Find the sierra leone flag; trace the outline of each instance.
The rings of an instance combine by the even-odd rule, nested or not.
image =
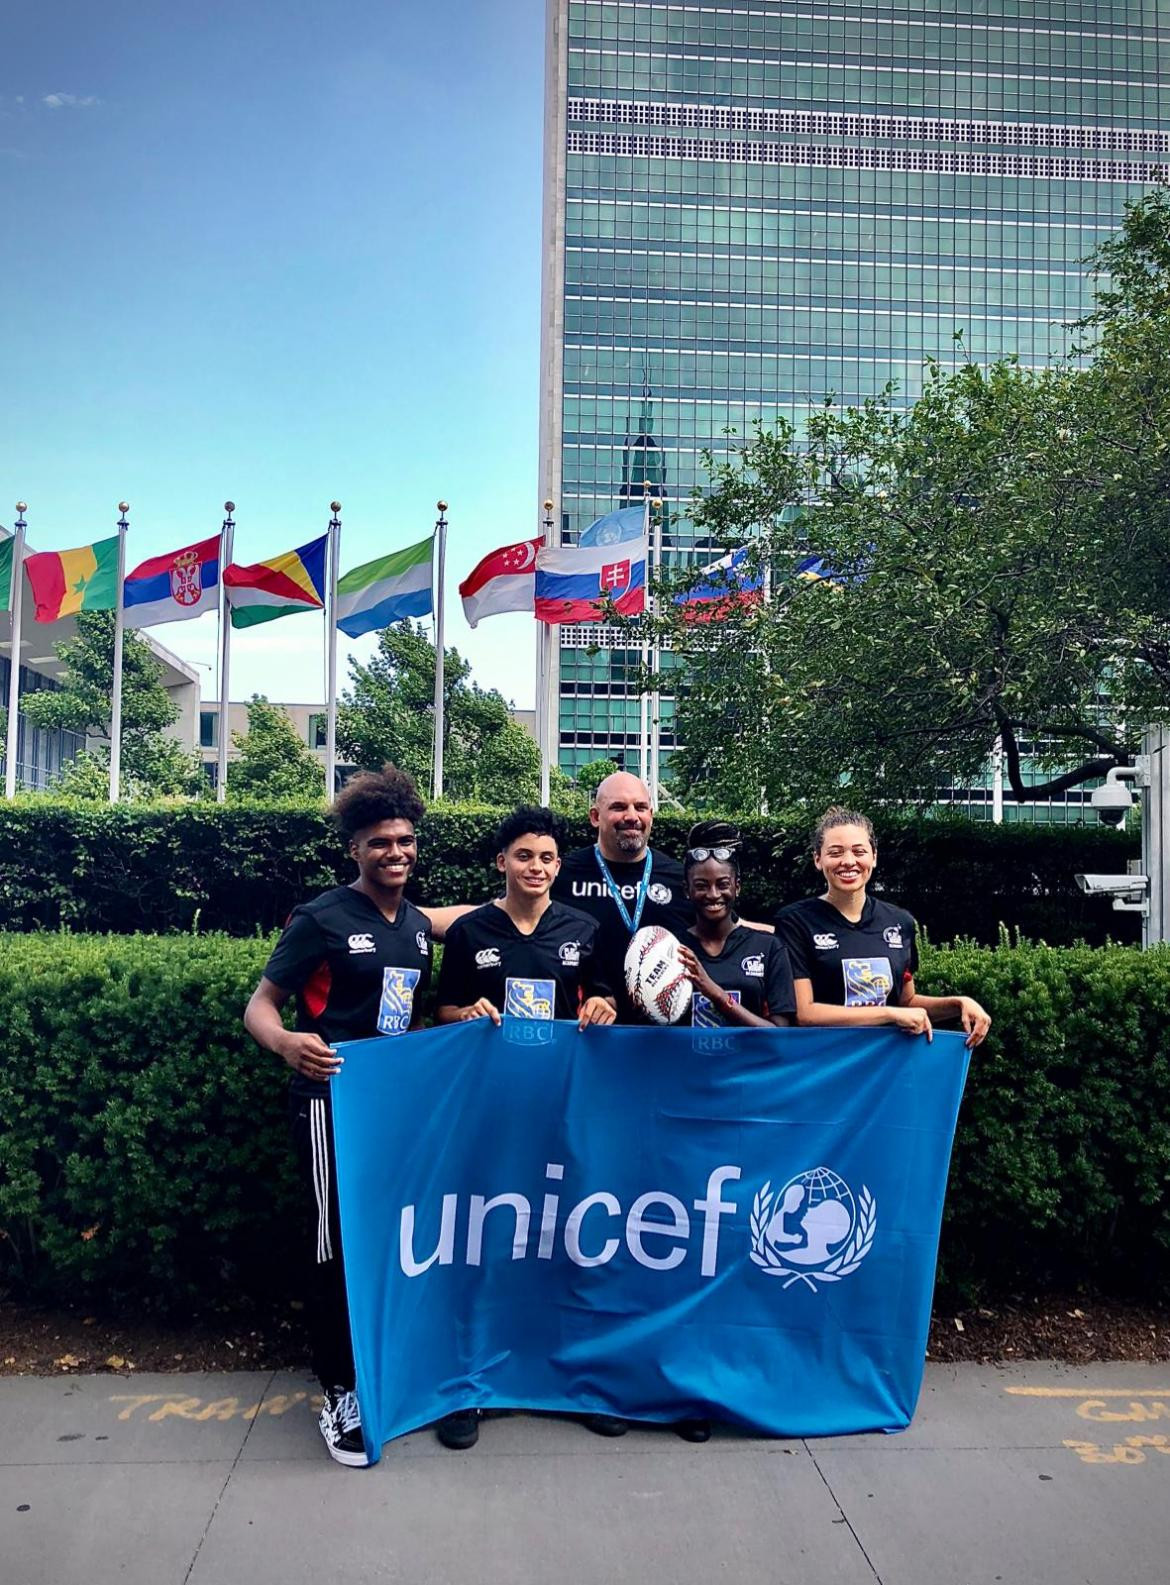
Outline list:
[[[339,580],[335,625],[349,637],[356,638],[407,618],[424,616],[433,610],[432,583],[432,564],[433,538],[352,569]]]

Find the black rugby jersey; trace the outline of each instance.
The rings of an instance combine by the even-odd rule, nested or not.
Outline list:
[[[694,934],[682,936],[683,943],[691,949],[710,978],[750,1012],[759,1016],[795,1016],[795,997],[792,974],[786,950],[775,935],[737,924],[730,933],[720,954],[715,957],[707,953]],[[722,1026],[729,1023],[696,989],[686,1021],[699,1026]]]
[[[868,895],[860,919],[855,925],[822,898],[807,899],[782,909],[775,918],[775,930],[787,949],[794,979],[810,979],[814,1001],[849,1007],[899,1005],[905,980],[918,970],[915,921],[907,911]]]
[[[584,997],[613,994],[595,957],[598,927],[591,917],[551,900],[531,935],[522,934],[505,910],[491,902],[460,918],[447,932],[438,982],[438,1005],[468,1006],[485,996],[501,1012],[523,1017],[576,1019],[579,1009],[579,990]]]
[[[599,926],[597,953],[605,979],[616,999],[619,1024],[642,1023],[649,1021],[633,1007],[625,991],[624,960],[631,936],[598,866],[593,846],[567,853],[551,889],[554,899],[587,913]],[[686,896],[682,864],[669,856],[654,849],[650,881],[638,928],[660,924],[682,941],[694,919],[693,907]],[[633,862],[606,862],[632,919],[646,858]]]
[[[296,993],[296,1029],[316,1033],[329,1044],[383,1034],[399,1035],[420,1022],[422,1002],[430,981],[432,963],[430,922],[404,897],[391,923],[369,897],[349,886],[338,886],[294,910],[264,970],[266,977],[282,989]],[[292,1086],[297,1093],[317,1095],[328,1091],[328,1084],[293,1073]]]

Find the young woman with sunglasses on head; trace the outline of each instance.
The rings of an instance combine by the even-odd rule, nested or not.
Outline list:
[[[681,958],[694,988],[690,1021],[697,1026],[766,1027],[782,1026],[794,1021],[796,1006],[792,975],[786,951],[775,935],[743,924],[736,911],[740,890],[739,848],[741,840],[738,828],[726,821],[711,820],[692,826],[684,866],[686,895],[695,911],[695,922],[681,941]]]
[[[906,911],[867,893],[877,860],[874,826],[866,816],[835,805],[819,821],[813,837],[813,858],[826,883],[826,892],[782,909],[776,919],[776,934],[787,947],[795,982],[797,1021],[801,1025],[852,1027],[893,1026],[908,1034],[932,1038],[933,1021],[959,1021],[967,1035],[969,1049],[985,1040],[991,1017],[969,996],[928,997],[917,992],[913,978],[918,965],[915,919]]]

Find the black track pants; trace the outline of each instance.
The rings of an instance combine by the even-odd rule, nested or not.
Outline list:
[[[289,1094],[290,1122],[299,1173],[309,1202],[310,1228],[307,1309],[312,1355],[312,1368],[324,1387],[355,1388],[355,1376],[341,1248],[331,1105],[328,1096],[310,1098]]]

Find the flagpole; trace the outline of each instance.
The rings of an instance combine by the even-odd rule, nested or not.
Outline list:
[[[225,803],[227,791],[227,755],[229,739],[229,684],[231,625],[224,573],[232,559],[234,542],[234,502],[224,502],[225,517],[221,530],[220,565],[220,610],[221,614],[219,676],[220,689],[218,724],[216,798],[219,803]]]
[[[549,807],[551,794],[552,734],[553,702],[551,696],[551,648],[553,632],[552,624],[539,621],[536,625],[537,731],[541,765],[540,800],[542,806]],[[543,534],[545,546],[551,546],[552,540],[554,502],[547,498],[544,502]]]
[[[657,809],[660,789],[660,747],[661,725],[660,720],[661,696],[658,678],[661,661],[661,648],[656,635],[651,656],[655,681],[650,700],[649,788],[652,805]],[[650,559],[652,574],[648,603],[652,617],[656,610],[656,597],[653,590],[660,571],[662,503],[658,499],[648,502],[648,516],[650,527]]]
[[[640,655],[642,678],[639,701],[639,751],[640,779],[649,789],[650,779],[649,702],[645,675],[649,662],[649,644],[643,640]],[[650,559],[650,498],[645,496],[643,507],[643,540],[647,547],[647,565],[649,571]],[[647,598],[647,612],[649,615],[649,604]]]
[[[11,639],[10,648],[10,670],[6,740],[5,796],[9,801],[15,797],[16,791],[19,715],[19,684],[23,590],[23,563],[26,525],[24,517],[26,503],[18,502],[15,507],[18,515],[14,527],[14,533],[9,606]]]
[[[122,680],[124,637],[124,602],[125,546],[128,523],[126,516],[130,505],[124,501],[119,503],[118,550],[110,737],[109,800],[110,804],[116,804],[120,798],[122,714]]]
[[[337,661],[337,634],[336,617],[338,589],[341,521],[339,515],[341,503],[334,500],[331,504],[332,517],[328,529],[329,538],[328,555],[328,593],[326,611],[327,637],[327,719],[325,777],[327,798],[332,799],[336,789]]]
[[[444,789],[444,738],[445,732],[444,709],[444,589],[447,523],[446,515],[447,503],[441,500],[436,503],[439,516],[435,526],[437,586],[434,598],[435,630],[435,657],[434,734],[432,795],[435,800],[442,798]]]

